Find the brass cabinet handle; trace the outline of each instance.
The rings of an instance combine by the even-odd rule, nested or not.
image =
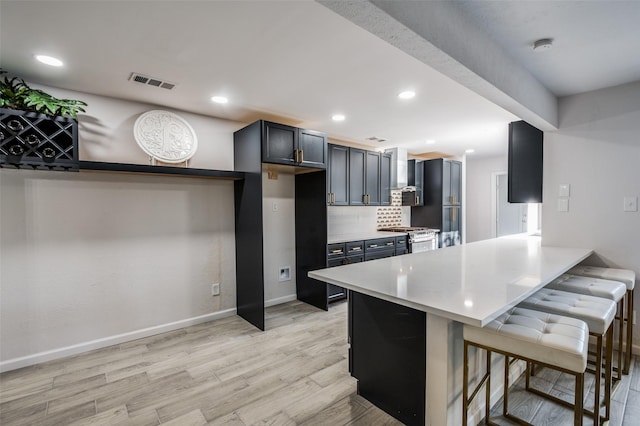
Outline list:
[[[416,195],[416,199],[415,204],[418,205],[419,205],[419,196]]]
[[[375,248],[379,246],[376,244],[372,244],[368,247],[371,248]]]
[[[395,244],[392,242],[387,242],[386,244],[387,246],[391,246]]]
[[[454,208],[452,208],[451,217],[452,222],[456,220],[456,209]]]
[[[332,198],[332,203],[335,203],[336,199],[335,193],[333,193],[331,194]]]
[[[327,193],[327,203],[330,204],[332,203],[332,193]]]
[[[304,152],[303,150],[299,150],[300,154],[300,158],[299,162],[302,163],[304,162]]]
[[[350,250],[350,252],[356,251],[360,251],[363,249],[359,246],[355,247],[352,247]]]
[[[330,252],[334,253],[342,253],[342,249],[335,249]]]

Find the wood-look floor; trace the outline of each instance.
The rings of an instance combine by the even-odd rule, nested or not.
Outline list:
[[[231,317],[5,373],[0,376],[0,425],[167,425],[186,426],[207,425],[397,425],[401,424],[356,394],[356,383],[347,371],[346,302],[333,306],[328,313],[299,302],[292,302],[266,309],[267,332],[261,332],[238,317]],[[616,390],[612,425],[639,425],[640,416],[640,363],[636,357],[633,373]],[[538,401],[520,391],[515,383],[510,402],[514,411],[537,424],[571,425],[571,411]],[[535,379],[558,393],[563,393],[563,378],[542,371]]]

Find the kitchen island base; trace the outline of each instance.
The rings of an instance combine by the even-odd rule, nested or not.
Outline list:
[[[425,413],[425,387],[426,313],[414,309],[351,291],[349,295],[349,368],[352,376],[358,379],[358,394],[397,419],[408,425],[424,425]]]

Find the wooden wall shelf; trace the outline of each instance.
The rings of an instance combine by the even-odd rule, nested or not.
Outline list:
[[[203,169],[187,168],[167,166],[158,166],[134,164],[85,161],[79,161],[79,167],[80,171],[95,171],[114,172],[137,173],[171,175],[189,177],[197,177],[230,180],[244,180],[244,172]]]

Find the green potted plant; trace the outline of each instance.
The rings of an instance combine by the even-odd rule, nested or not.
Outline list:
[[[77,114],[85,111],[86,102],[57,98],[39,89],[33,89],[23,80],[16,77],[10,78],[4,75],[0,80],[0,166],[12,166],[17,167],[28,166],[35,168],[77,170],[78,164],[77,133],[78,135]],[[0,69],[0,75],[7,73]]]

